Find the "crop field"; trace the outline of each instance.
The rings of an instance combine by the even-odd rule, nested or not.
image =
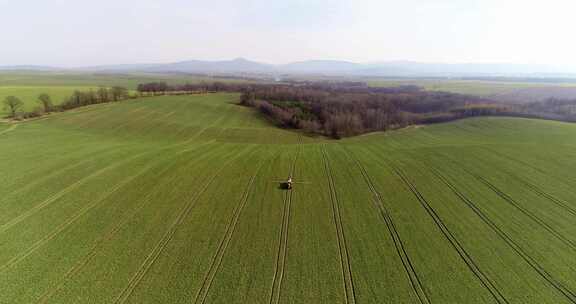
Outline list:
[[[94,72],[76,72],[66,71],[58,72],[8,71],[0,71],[0,86],[56,86],[79,87],[108,86],[122,86],[131,89],[135,89],[138,84],[147,82],[164,81],[173,84],[182,84],[187,82],[214,81],[214,78],[175,74],[147,73],[128,73],[124,74],[116,73]],[[226,79],[226,81],[235,81],[232,79]]]
[[[516,118],[475,118],[450,123],[409,128],[386,133],[374,133],[338,141],[312,137],[277,128],[251,109],[236,105],[237,94],[212,94],[208,95],[154,97],[86,107],[19,124],[0,123],[0,303],[349,303],[498,303],[576,303],[576,130],[576,124]],[[292,175],[296,183],[292,190],[282,190],[278,182]]]

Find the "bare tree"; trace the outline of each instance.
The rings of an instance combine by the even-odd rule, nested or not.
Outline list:
[[[24,103],[18,98],[14,96],[9,96],[4,99],[3,104],[4,102],[4,109],[9,111],[10,113],[10,117],[15,118],[17,113],[21,110],[24,105]]]
[[[51,98],[48,94],[43,93],[38,96],[38,101],[42,106],[44,110],[44,112],[49,112],[52,110],[53,104]]]
[[[98,98],[100,103],[104,103],[110,101],[110,94],[109,90],[105,87],[99,87],[97,91],[96,90],[96,94]]]
[[[110,93],[112,96],[113,101],[118,101],[120,100],[127,99],[129,94],[128,90],[126,88],[118,86],[115,86],[110,89]]]

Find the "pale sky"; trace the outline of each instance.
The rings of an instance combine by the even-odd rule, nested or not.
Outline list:
[[[15,65],[30,64],[60,66],[86,66],[103,64],[169,62],[193,59],[216,60],[240,57],[271,63],[277,63],[313,59],[329,59],[365,62],[400,60],[451,63],[473,62],[486,63],[512,63],[576,65],[576,0],[570,0],[258,0],[24,0],[0,0],[0,65]]]

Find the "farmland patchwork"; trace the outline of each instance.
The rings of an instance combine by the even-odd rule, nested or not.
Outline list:
[[[189,96],[154,97],[86,107],[19,124],[0,124],[0,303],[467,303],[576,303],[576,185],[575,170],[576,125],[560,122],[514,118],[475,118],[449,123],[360,136],[338,141],[312,137],[275,127],[253,110],[238,106],[236,93]],[[293,176],[295,183],[291,190],[281,189],[279,182]]]

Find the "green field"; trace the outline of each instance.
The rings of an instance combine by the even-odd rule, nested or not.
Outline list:
[[[399,79],[397,80],[391,79],[389,80],[369,80],[368,85],[376,87],[390,87],[402,85],[414,85],[422,87],[428,90],[439,91],[443,91],[464,94],[468,94],[484,96],[495,96],[514,93],[514,91],[528,88],[571,87],[575,87],[576,83],[563,82],[553,83],[524,82],[502,81],[463,80],[439,79]]]
[[[32,111],[38,106],[37,99],[40,94],[45,93],[50,95],[54,104],[59,104],[72,94],[74,90],[88,90],[103,86],[109,87],[114,86],[123,86],[132,90],[135,90],[138,84],[160,80],[172,83],[185,83],[186,76],[176,75],[164,75],[129,74],[125,75],[121,74],[112,75],[108,74],[86,73],[58,72],[33,72],[13,71],[11,72],[0,72],[0,118],[7,114],[3,104],[1,102],[8,96],[15,96],[21,99],[25,105],[22,111]],[[195,81],[199,81],[204,79],[187,77]]]
[[[121,86],[133,91],[135,91],[138,84],[159,81],[163,81],[172,84],[196,83],[201,81],[212,82],[216,81],[237,82],[242,81],[235,79],[219,79],[187,75],[171,74],[152,74],[140,73],[118,74],[78,72],[41,72],[19,71],[0,71],[0,119],[7,115],[7,113],[2,102],[7,96],[15,96],[21,99],[25,105],[22,111],[32,111],[38,106],[37,99],[40,94],[45,93],[50,95],[54,104],[58,104],[62,102],[76,90],[87,91],[102,86],[106,87]]]
[[[157,97],[86,107],[19,124],[0,124],[0,303],[493,303],[576,303],[576,187],[574,149],[576,145],[576,124],[514,118],[481,118],[366,135],[339,141],[307,137],[291,131],[276,128],[250,109],[235,105],[237,94],[215,94],[203,96]],[[278,181],[292,174],[297,183],[291,191],[280,189]]]
[[[159,81],[164,81],[173,84],[182,84],[187,82],[210,81],[215,81],[215,78],[202,77],[182,74],[139,73],[129,73],[123,74],[119,73],[75,72],[66,71],[62,72],[42,72],[20,71],[0,71],[0,86],[62,86],[75,87],[98,86],[122,86],[130,89],[134,89],[141,83]],[[226,81],[240,81],[238,80],[226,79]]]

